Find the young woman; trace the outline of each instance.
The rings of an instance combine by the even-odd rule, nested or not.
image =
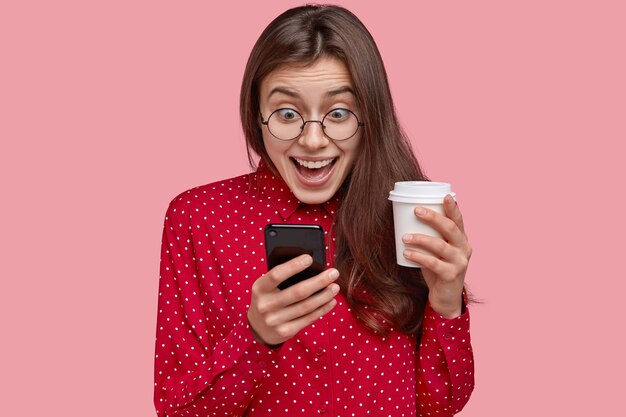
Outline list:
[[[284,416],[325,414],[331,416],[449,416],[461,410],[473,390],[473,359],[469,333],[469,316],[464,297],[464,278],[471,252],[460,211],[451,197],[445,198],[445,215],[418,209],[415,214],[441,232],[442,239],[409,233],[404,240],[433,254],[409,251],[404,256],[424,266],[420,269],[397,266],[395,258],[393,222],[388,194],[396,181],[425,179],[397,121],[382,60],[370,33],[352,13],[337,6],[305,6],[285,11],[266,28],[251,52],[241,89],[241,116],[251,163],[260,155],[259,168],[253,173],[188,190],[174,199],[167,212],[163,237],[155,366],[155,403],[159,416]],[[311,257],[304,254],[267,271],[263,231],[268,223],[319,224],[325,231],[327,269],[319,275],[280,291],[277,285],[311,265]]]

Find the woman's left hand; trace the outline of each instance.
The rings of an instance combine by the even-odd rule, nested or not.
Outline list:
[[[436,312],[447,318],[452,318],[461,315],[464,280],[472,250],[464,230],[463,220],[460,210],[452,197],[448,195],[444,200],[444,215],[423,207],[416,207],[415,214],[419,220],[429,225],[441,234],[441,238],[433,237],[417,233],[403,235],[403,242],[430,252],[430,255],[408,248],[403,252],[406,258],[421,265],[423,276],[429,288],[429,303]]]

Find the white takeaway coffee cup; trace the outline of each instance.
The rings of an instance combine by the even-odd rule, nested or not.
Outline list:
[[[405,244],[402,240],[403,235],[407,233],[419,233],[437,237],[441,237],[440,233],[428,225],[420,221],[416,216],[414,211],[417,206],[421,206],[440,213],[444,213],[443,206],[444,197],[449,194],[456,199],[456,194],[452,192],[451,185],[447,183],[424,181],[408,181],[404,182],[396,182],[394,188],[389,194],[389,200],[392,201],[394,224],[397,264],[403,266],[420,268],[419,264],[408,260],[404,257],[403,253],[406,248],[417,250],[423,252],[427,252],[409,244]]]

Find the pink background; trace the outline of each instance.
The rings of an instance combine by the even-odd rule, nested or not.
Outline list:
[[[159,252],[163,215],[170,199],[187,188],[248,171],[238,116],[239,85],[248,53],[260,32],[272,18],[298,2],[39,1],[3,1],[0,7],[0,118],[2,202],[1,367],[2,415],[151,416],[153,338],[155,329]],[[337,1],[353,10],[372,31],[385,61],[399,114],[431,179],[454,183],[475,252],[466,280],[484,304],[472,308],[477,388],[462,416],[615,415],[623,393],[624,357],[624,191],[623,144],[626,139],[626,12],[621,1]]]

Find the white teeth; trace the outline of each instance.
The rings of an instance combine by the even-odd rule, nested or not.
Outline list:
[[[334,161],[334,159],[335,158],[321,161],[310,161],[302,160],[295,158],[294,158],[299,164],[307,168],[312,169],[318,169],[324,167],[328,165]]]

